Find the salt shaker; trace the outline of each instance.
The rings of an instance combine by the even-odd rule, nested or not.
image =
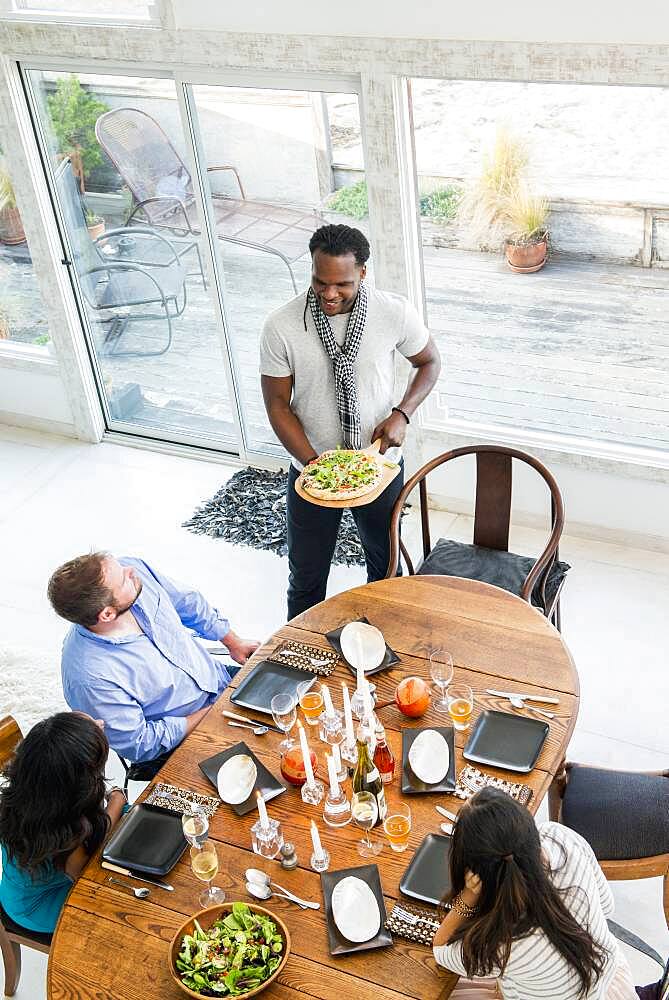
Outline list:
[[[293,844],[289,842],[284,842],[280,851],[280,863],[282,868],[286,870],[293,870],[297,868],[298,864],[298,858]]]

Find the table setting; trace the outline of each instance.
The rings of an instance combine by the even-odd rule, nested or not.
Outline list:
[[[530,678],[524,668],[523,647],[519,645],[517,663],[500,675],[475,666],[476,648],[469,635],[479,601],[470,602],[456,629],[453,611],[433,612],[420,635],[397,620],[405,600],[384,616],[374,594],[413,581],[383,581],[357,589],[357,601],[341,594],[277,631],[245,668],[234,691],[226,692],[196,731],[178,749],[114,835],[120,835],[134,810],[163,810],[177,815],[180,850],[175,861],[163,850],[161,872],[136,868],[138,857],[126,857],[112,837],[97,864],[100,874],[86,873],[99,892],[113,893],[139,907],[161,906],[175,935],[151,946],[157,979],[172,989],[146,996],[272,995],[272,983],[281,982],[291,961],[332,983],[333,998],[350,978],[350,990],[371,997],[379,987],[391,996],[447,996],[456,979],[435,966],[428,949],[439,924],[437,908],[449,888],[448,868],[451,834],[460,804],[486,784],[499,786],[534,811],[562,757],[578,704],[575,671],[559,637],[553,651],[562,671]],[[256,957],[264,972],[229,980],[237,992],[222,992],[197,980],[190,960],[180,959],[187,938],[197,938],[196,917],[203,932],[224,935],[222,925],[238,903],[266,919],[286,928],[279,965]],[[538,630],[533,616],[523,638],[536,646]],[[447,577],[451,590],[467,604],[468,590]],[[536,715],[531,708],[550,706],[554,719]],[[152,839],[149,853],[155,861],[161,840]],[[130,894],[141,886],[151,890],[148,898]],[[151,884],[150,878],[173,887],[173,891]],[[440,587],[439,578],[429,577],[430,588]],[[205,887],[199,899],[194,881]],[[399,980],[398,961],[407,967]]]

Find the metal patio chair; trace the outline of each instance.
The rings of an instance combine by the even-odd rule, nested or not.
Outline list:
[[[446,575],[477,580],[498,586],[516,594],[539,609],[559,630],[561,626],[560,613],[560,595],[569,566],[559,560],[558,547],[564,524],[564,511],[562,497],[556,481],[544,465],[532,456],[518,450],[495,445],[474,445],[455,449],[434,458],[417,471],[404,485],[394,505],[390,527],[390,557],[386,578],[395,576],[403,556],[410,575]],[[473,545],[442,538],[432,547],[430,535],[427,485],[427,474],[451,460],[471,455],[476,457],[476,490]],[[548,487],[551,504],[551,532],[543,552],[537,559],[516,554],[508,550],[512,492],[512,464],[514,460],[533,467]],[[419,492],[423,555],[421,562],[414,565],[400,536],[400,518],[407,498],[417,485]]]
[[[75,269],[86,302],[91,310],[101,313],[98,322],[111,325],[105,335],[103,356],[126,357],[160,356],[170,348],[173,333],[172,321],[184,312],[187,302],[186,277],[177,252],[163,235],[147,227],[126,227],[111,229],[92,241],[87,228],[84,205],[69,158],[64,158],[58,166],[55,173],[56,185],[70,240],[73,259],[64,261]],[[167,343],[158,349],[123,351],[117,349],[120,340],[130,323],[164,320],[167,328]],[[134,307],[154,306],[151,312],[133,312]]]
[[[131,191],[135,203],[125,224],[141,219],[154,227],[166,228],[176,235],[200,235],[191,174],[178,152],[158,122],[145,112],[132,108],[120,108],[105,113],[96,122],[95,130],[98,141]],[[239,191],[239,198],[212,192],[217,235],[221,240],[275,255],[282,260],[288,269],[295,295],[298,291],[292,264],[307,251],[309,237],[323,222],[323,216],[317,211],[247,200],[238,171],[233,165],[207,167],[207,173],[230,172]]]

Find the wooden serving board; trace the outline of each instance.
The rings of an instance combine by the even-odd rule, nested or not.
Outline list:
[[[385,460],[379,453],[380,440],[376,440],[369,448],[363,450],[375,458],[381,468],[381,478],[375,489],[360,497],[351,500],[337,501],[323,500],[312,496],[302,488],[302,473],[295,482],[295,490],[302,499],[315,505],[330,508],[341,509],[357,507],[366,505],[377,499],[400,472],[400,466],[396,463]]]

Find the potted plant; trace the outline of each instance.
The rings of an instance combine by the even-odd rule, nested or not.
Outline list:
[[[47,97],[47,105],[59,155],[71,159],[75,175],[79,178],[82,195],[85,188],[84,181],[93,169],[101,166],[105,161],[95,134],[95,126],[99,117],[109,109],[105,103],[99,100],[87,89],[83,87],[75,74],[58,78],[55,92]]]
[[[20,214],[16,204],[13,186],[4,162],[0,161],[0,242],[10,245],[16,245],[25,242],[26,238]]]
[[[104,233],[105,229],[105,220],[91,209],[87,208],[85,212],[87,229],[92,240],[96,239]]]
[[[509,265],[514,271],[527,272],[538,270],[546,261],[548,235],[546,225],[549,208],[547,201],[532,194],[527,184],[526,173],[529,159],[525,143],[505,130],[499,129],[492,152],[484,157],[481,175],[468,184],[458,207],[458,221],[468,243],[484,250],[494,250],[504,247]]]
[[[505,250],[507,262],[513,271],[521,273],[531,273],[543,268],[547,258],[548,232],[546,226],[549,209],[546,199],[534,195],[525,188],[520,188],[509,197],[506,210],[511,230],[505,241]]]

